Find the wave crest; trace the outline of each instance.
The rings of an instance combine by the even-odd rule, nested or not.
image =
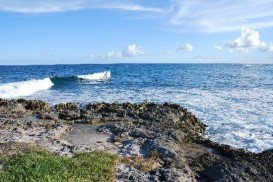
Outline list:
[[[46,90],[50,88],[54,85],[50,79],[51,78],[43,78],[45,79],[36,80],[36,79],[25,81],[20,82],[16,82],[8,83],[0,85],[0,98],[5,98],[5,99],[9,98],[13,98],[23,96],[27,96],[31,95],[37,91]]]
[[[104,71],[106,72],[92,73],[94,74],[81,75],[77,75],[77,78],[87,80],[98,81],[107,80],[111,78],[111,74],[110,71]]]

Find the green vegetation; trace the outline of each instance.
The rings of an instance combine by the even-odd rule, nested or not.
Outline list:
[[[109,154],[101,151],[97,151],[89,153],[85,153],[77,154],[72,158],[65,157],[54,155],[47,151],[35,150],[31,150],[20,154],[14,155],[16,156],[1,157],[0,164],[2,166],[0,169],[0,181],[3,182],[59,182],[72,182],[107,181],[114,181],[115,175],[115,167],[119,158],[115,155]]]

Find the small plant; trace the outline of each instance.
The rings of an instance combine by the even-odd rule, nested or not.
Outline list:
[[[132,157],[126,157],[120,158],[120,162],[134,167],[135,168],[145,173],[148,173],[156,169],[162,165],[162,161],[157,153],[152,153],[150,157],[146,158],[140,156]]]

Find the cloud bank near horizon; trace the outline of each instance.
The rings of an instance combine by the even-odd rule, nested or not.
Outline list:
[[[127,46],[121,51],[111,51],[107,53],[104,55],[96,55],[92,54],[87,58],[92,59],[104,59],[102,60],[109,59],[113,59],[130,58],[137,57],[145,54],[145,52],[140,48],[142,47],[134,43]]]

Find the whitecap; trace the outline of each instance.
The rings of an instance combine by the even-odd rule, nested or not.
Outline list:
[[[104,72],[100,72],[91,74],[83,75],[77,75],[77,78],[87,80],[98,81],[107,80],[111,78],[111,74],[110,71],[106,71]]]
[[[22,96],[29,96],[36,92],[43,90],[46,90],[50,88],[54,85],[50,79],[51,78],[44,78],[44,79],[37,80],[39,79],[34,79],[26,81],[18,82],[14,82],[3,84],[0,85],[0,98],[4,98],[6,99],[10,98],[14,98]]]

